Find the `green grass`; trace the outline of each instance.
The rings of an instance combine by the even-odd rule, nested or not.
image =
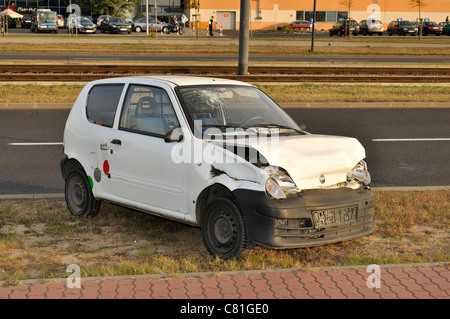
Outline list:
[[[445,86],[439,86],[423,85],[413,86],[391,85],[387,86],[362,84],[350,85],[311,84],[289,85],[275,85],[257,84],[261,89],[279,103],[312,102],[446,102],[450,101],[450,90]],[[84,85],[76,84],[50,85],[28,84],[22,85],[20,84],[9,84],[5,85],[0,85],[0,101],[3,103],[73,103]]]
[[[328,266],[352,266],[366,264],[386,264],[428,262],[448,262],[450,254],[450,237],[448,232],[450,224],[450,190],[436,191],[390,191],[376,192],[375,231],[372,235],[339,243],[307,248],[275,250],[257,246],[251,251],[247,251],[238,259],[223,260],[210,255],[204,247],[200,229],[105,203],[95,218],[74,218],[68,212],[64,201],[57,199],[35,200],[9,200],[0,202],[0,215],[6,216],[0,230],[0,280],[9,285],[21,279],[67,277],[66,269],[69,264],[78,264],[84,277],[148,274],[165,274],[234,271],[261,269],[294,268],[304,268]]]

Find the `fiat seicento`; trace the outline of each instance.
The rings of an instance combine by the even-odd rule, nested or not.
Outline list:
[[[303,124],[298,125],[272,100],[258,88],[243,82],[202,77],[166,76],[161,77],[132,77],[107,79],[90,82],[82,90],[72,108],[65,127],[64,138],[64,155],[61,161],[61,168],[65,183],[65,198],[70,213],[76,216],[92,217],[99,212],[102,201],[108,202],[200,227],[204,243],[209,252],[222,258],[238,257],[243,250],[252,248],[255,243],[272,248],[297,248],[337,242],[373,233],[374,196],[370,188],[370,177],[365,160],[365,150],[355,138],[309,134]]]

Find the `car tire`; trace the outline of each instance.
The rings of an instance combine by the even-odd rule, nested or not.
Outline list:
[[[170,31],[168,27],[163,27],[163,32],[166,34],[170,34]]]
[[[76,169],[69,173],[65,181],[65,197],[66,203],[70,213],[75,216],[80,217],[92,217],[98,214],[101,205],[101,201],[96,200],[94,197],[91,189],[91,185],[88,178],[84,172],[80,169]]]
[[[134,31],[137,32],[141,32],[142,30],[142,28],[138,26],[139,27],[136,27]]]
[[[234,200],[224,197],[219,197],[214,199],[207,207],[201,219],[201,227],[203,240],[207,249],[211,254],[225,259],[232,258],[237,258],[244,250],[252,248],[253,244],[248,241],[246,227],[242,214],[238,205]]]
[[[332,31],[329,31],[329,36],[332,37],[333,35]]]

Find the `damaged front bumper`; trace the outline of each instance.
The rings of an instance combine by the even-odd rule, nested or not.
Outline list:
[[[292,248],[312,246],[336,242],[367,235],[373,232],[373,221],[375,201],[373,193],[370,189],[361,188],[356,190],[347,188],[315,190],[302,191],[301,195],[281,200],[272,200],[263,192],[248,190],[238,189],[233,192],[239,203],[247,226],[249,240],[271,248]]]

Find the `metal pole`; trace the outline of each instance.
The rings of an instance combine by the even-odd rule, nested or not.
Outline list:
[[[146,33],[147,37],[149,33],[149,24],[148,9],[148,0],[146,0]]]
[[[240,9],[240,19],[239,42],[239,54],[238,71],[238,75],[248,75],[248,65],[249,43],[249,22],[250,4],[250,0],[241,0]]]
[[[311,46],[311,50],[309,51],[313,52],[314,50],[315,31],[316,13],[316,0],[314,0],[313,9],[313,21],[311,31],[312,29]]]

